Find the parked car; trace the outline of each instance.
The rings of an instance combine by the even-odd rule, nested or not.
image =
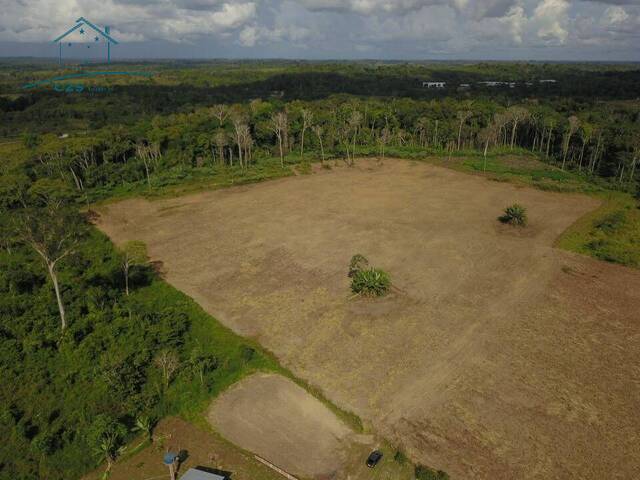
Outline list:
[[[366,464],[369,468],[374,468],[379,462],[383,456],[383,455],[380,451],[376,450],[371,453],[367,459]]]

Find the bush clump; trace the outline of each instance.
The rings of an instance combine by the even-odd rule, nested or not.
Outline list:
[[[518,204],[513,204],[505,209],[503,215],[498,218],[500,222],[516,226],[526,226],[528,220],[526,210],[526,208]]]
[[[415,470],[415,474],[416,480],[449,480],[449,475],[443,471],[439,470],[434,470],[430,468],[420,465],[416,465]]]
[[[389,290],[391,286],[391,281],[389,276],[384,270],[373,268],[369,268],[369,261],[362,255],[358,254],[353,256],[350,263],[348,276],[352,279],[351,288],[354,293],[358,295],[362,295],[372,297],[380,297],[385,295]]]
[[[354,293],[372,297],[380,297],[385,295],[388,291],[391,285],[390,277],[387,273],[379,269],[372,268],[365,270],[359,271],[353,274],[351,288]]]

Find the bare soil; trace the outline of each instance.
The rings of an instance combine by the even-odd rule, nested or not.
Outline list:
[[[360,415],[373,429],[405,448],[413,459],[444,470],[461,479],[563,479],[640,478],[640,272],[606,264],[554,249],[553,242],[576,218],[597,207],[598,201],[585,196],[545,192],[492,181],[417,162],[360,160],[355,168],[341,168],[260,184],[153,202],[137,199],[101,207],[99,225],[117,243],[135,239],[147,242],[152,259],[164,262],[167,280],[197,300],[209,312],[238,333],[255,337],[298,375],[322,389],[333,402]],[[389,272],[398,290],[381,300],[351,299],[346,269],[352,254],[363,253],[373,264]],[[496,219],[504,207],[517,202],[529,208],[530,226],[523,230],[501,226]]]
[[[208,414],[209,421],[225,438],[267,459],[287,472],[304,477],[334,477],[336,473],[344,469],[346,457],[345,452],[352,432],[321,402],[290,380],[279,375],[258,373],[240,381],[216,399]]]
[[[191,467],[204,467],[211,470],[217,470],[221,475],[228,474],[234,480],[282,480],[282,476],[255,460],[252,454],[240,450],[218,435],[176,417],[171,417],[161,421],[154,430],[154,443],[134,455],[126,456],[114,465],[108,480],[169,480],[169,470],[163,463],[163,457],[166,451],[183,452],[184,458],[178,469],[178,479]],[[84,480],[96,480],[102,478],[104,467],[86,476]]]

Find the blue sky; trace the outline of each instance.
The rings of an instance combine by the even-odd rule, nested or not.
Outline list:
[[[592,60],[640,61],[640,0],[253,0],[0,0],[0,56],[57,56],[57,49],[49,42],[75,23],[78,17],[83,16],[101,26],[110,25],[114,36],[122,42],[113,51],[115,58],[267,58],[350,59],[357,58],[408,59]],[[77,53],[84,38],[73,38]],[[96,45],[85,51],[99,52]]]

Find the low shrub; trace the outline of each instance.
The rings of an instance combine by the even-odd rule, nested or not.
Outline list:
[[[394,457],[394,461],[399,464],[403,465],[408,462],[408,459],[402,450],[399,449],[395,451]]]
[[[351,289],[354,293],[371,297],[380,297],[385,295],[390,288],[391,284],[390,278],[387,273],[380,269],[371,268],[366,270],[359,270],[354,273],[352,277]]]
[[[625,212],[621,210],[616,211],[611,213],[593,223],[595,228],[604,232],[608,234],[613,234],[624,226],[626,222],[626,216]]]
[[[415,474],[416,480],[449,480],[449,476],[446,472],[439,470],[434,470],[430,468],[420,465],[416,465],[415,470]]]
[[[518,204],[513,204],[505,209],[503,215],[498,218],[500,222],[516,226],[526,226],[528,220],[527,217],[526,208]]]

